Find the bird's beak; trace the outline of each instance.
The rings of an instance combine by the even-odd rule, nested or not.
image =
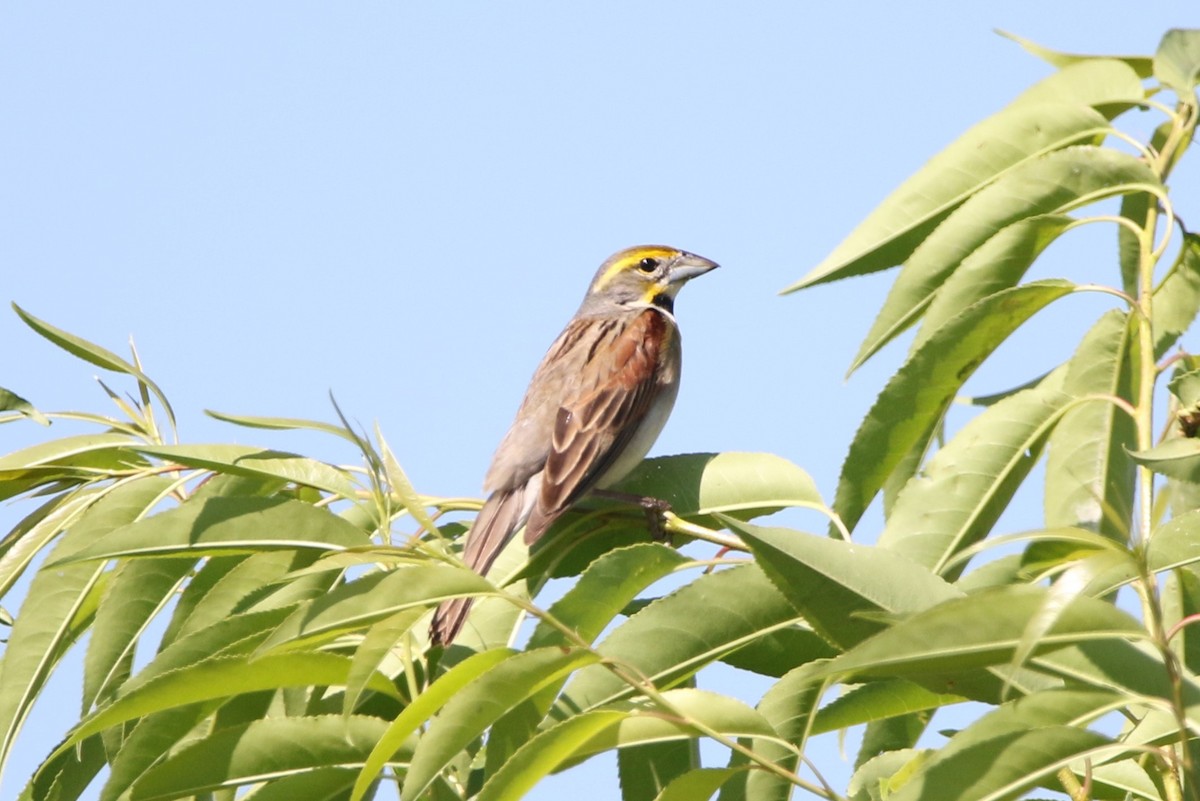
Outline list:
[[[674,284],[681,284],[717,268],[719,264],[697,255],[685,252],[678,257],[670,271],[670,282]]]

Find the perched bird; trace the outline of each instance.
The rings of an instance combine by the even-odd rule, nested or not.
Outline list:
[[[488,497],[466,538],[465,564],[484,575],[512,535],[524,524],[526,543],[532,544],[543,536],[553,522],[590,490],[608,488],[629,473],[647,454],[667,420],[677,397],[681,363],[680,336],[673,312],[674,299],[684,283],[719,266],[694,254],[665,246],[637,246],[614,254],[597,272],[578,311],[551,346],[533,376],[515,420],[498,447],[483,483]],[[460,631],[471,605],[471,598],[443,602],[434,616],[430,637],[434,644],[449,644]]]

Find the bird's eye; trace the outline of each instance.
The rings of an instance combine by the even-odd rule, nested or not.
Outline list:
[[[659,266],[659,260],[651,257],[646,257],[641,260],[638,265],[638,269],[647,273],[653,272]]]

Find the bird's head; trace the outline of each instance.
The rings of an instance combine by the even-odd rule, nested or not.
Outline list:
[[[715,262],[685,251],[660,245],[643,245],[622,250],[606,260],[595,275],[581,310],[585,313],[600,306],[615,303],[625,306],[656,306],[672,313],[674,299],[681,287],[688,281],[717,267]]]

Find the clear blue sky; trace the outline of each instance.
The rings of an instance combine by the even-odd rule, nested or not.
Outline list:
[[[794,0],[748,4],[705,2],[526,3],[8,3],[0,14],[0,283],[6,301],[117,351],[134,335],[146,369],[174,400],[184,441],[256,442],[341,462],[354,456],[332,440],[240,430],[205,418],[201,410],[330,419],[329,390],[353,418],[380,425],[420,492],[472,496],[538,359],[578,303],[595,267],[615,249],[645,241],[676,245],[720,261],[725,268],[689,286],[677,303],[687,351],[682,393],[655,453],[719,450],[772,450],[804,466],[829,497],[849,438],[901,352],[894,346],[846,384],[841,378],[890,276],[850,281],[782,298],[775,293],[807,272],[888,192],[967,127],[997,109],[1051,69],[991,31],[1001,27],[1059,50],[1151,54],[1167,27],[1200,27],[1195,0],[1149,3],[804,3]],[[45,409],[108,409],[92,369],[30,333],[6,307],[0,308],[0,383]],[[78,674],[64,669],[56,695],[36,710],[0,794],[8,798],[77,712]],[[1046,337],[1008,348],[1011,373],[983,371],[969,389],[997,391],[1070,352]],[[612,798],[611,762],[599,762],[546,784],[533,798]],[[33,424],[0,427],[0,453],[46,436]],[[832,741],[815,755],[839,787],[847,770]],[[23,508],[0,508],[0,529],[6,532]],[[1099,278],[1114,276],[1106,240]]]

